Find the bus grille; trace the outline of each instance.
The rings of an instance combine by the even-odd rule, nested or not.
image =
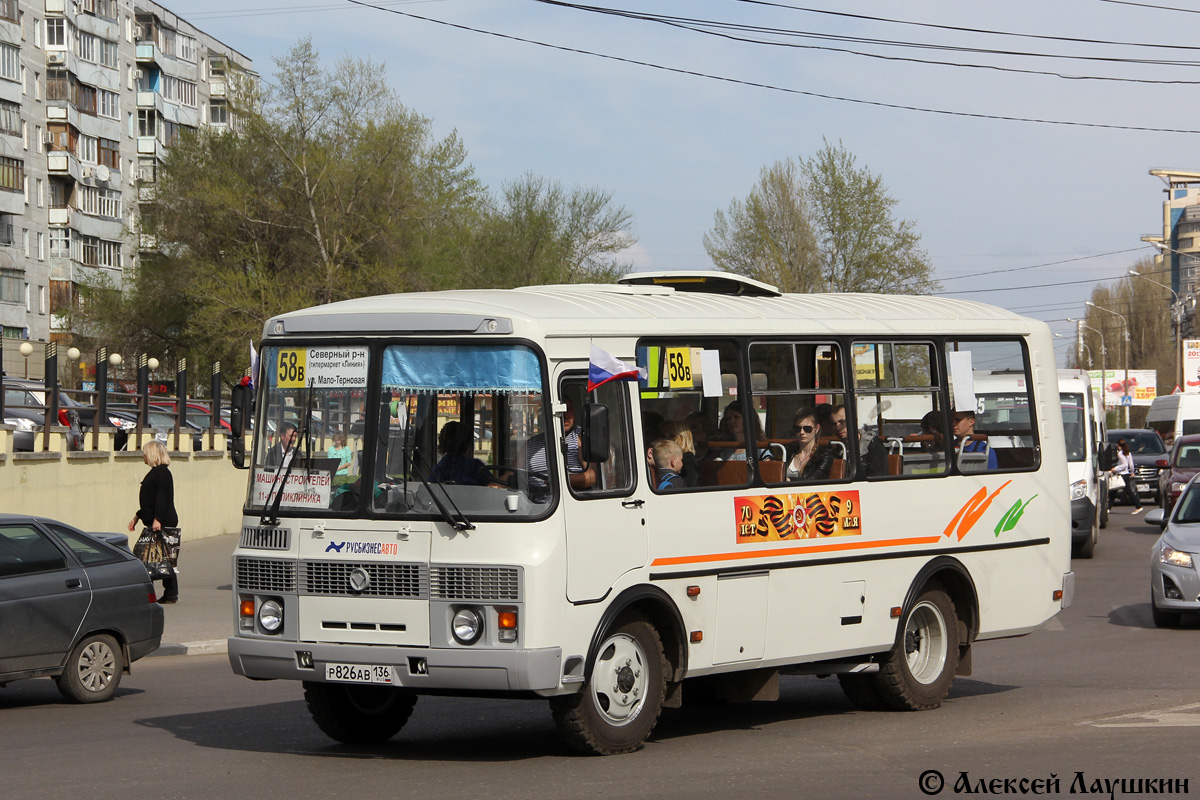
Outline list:
[[[255,591],[289,593],[296,591],[296,577],[295,562],[289,560],[265,559],[238,557],[235,563],[236,588],[240,591]]]
[[[360,596],[416,599],[427,597],[427,590],[424,565],[412,564],[333,562],[303,562],[301,594],[317,595]],[[368,586],[361,592],[352,591],[349,574],[359,567],[369,575]]]
[[[519,570],[514,567],[470,567],[436,566],[431,569],[430,584],[430,597],[437,599],[495,601],[508,601],[515,602],[520,600],[520,589]]]
[[[258,527],[244,526],[241,533],[240,547],[252,549],[279,550],[289,550],[289,530],[285,528],[273,527]]]

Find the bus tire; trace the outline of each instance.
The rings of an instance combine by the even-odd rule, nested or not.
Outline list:
[[[573,749],[588,755],[611,755],[632,752],[640,748],[653,729],[660,714],[665,693],[667,665],[659,633],[649,621],[640,616],[626,616],[616,621],[600,645],[588,679],[578,693],[551,698],[551,710],[556,726]]]
[[[959,627],[953,601],[940,585],[930,584],[925,587],[905,616],[894,645],[882,662],[876,681],[883,699],[888,707],[898,710],[929,710],[939,706],[949,692],[958,666],[959,646]]]
[[[854,706],[865,711],[884,711],[887,707],[877,681],[877,674],[847,673],[837,674],[839,683],[844,693]]]
[[[1097,494],[1101,507],[1100,512],[1100,521],[1099,525],[1100,529],[1106,529],[1109,521],[1109,512],[1110,502],[1107,490],[1101,489]]]
[[[322,732],[337,741],[348,744],[368,744],[385,742],[399,732],[412,714],[417,698],[412,692],[392,687],[331,684],[305,681],[303,685],[305,699],[312,718]]]

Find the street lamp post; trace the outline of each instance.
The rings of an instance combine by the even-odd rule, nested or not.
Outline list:
[[[1129,411],[1132,399],[1128,394],[1129,388],[1128,375],[1130,355],[1130,337],[1128,323],[1124,316],[1112,310],[1097,305],[1090,301],[1085,301],[1086,306],[1115,315],[1121,320],[1124,330],[1124,371],[1122,407],[1124,408],[1124,427],[1129,428]],[[1127,397],[1130,402],[1126,402]]]
[[[1175,333],[1177,341],[1177,365],[1176,386],[1182,390],[1183,384],[1183,366],[1184,350],[1182,334],[1182,312],[1183,308],[1178,293],[1167,285],[1149,278],[1134,270],[1128,270],[1128,275],[1145,280],[1155,285],[1170,291],[1174,299],[1172,306],[1172,314],[1175,325]]]
[[[18,347],[20,354],[24,357],[25,371],[25,379],[28,379],[28,360],[34,349],[32,345],[28,342],[24,342]]]
[[[1096,333],[1100,341],[1100,353],[1101,357],[1100,362],[1102,376],[1106,376],[1106,348],[1102,331],[1084,324],[1082,320],[1067,318],[1067,322],[1074,322],[1077,327],[1077,340],[1083,348],[1087,346],[1083,342],[1082,329],[1086,329]],[[1106,413],[1106,395],[1105,388],[1101,385],[1100,398],[1101,411]],[[1089,362],[1090,360],[1090,348],[1089,350]],[[1107,379],[1102,377],[1102,381]]]

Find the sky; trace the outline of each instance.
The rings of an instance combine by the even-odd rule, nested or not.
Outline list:
[[[632,216],[637,245],[629,254],[638,270],[712,269],[702,242],[716,211],[748,195],[763,168],[785,158],[808,159],[827,142],[840,143],[898,200],[892,214],[913,222],[946,295],[988,302],[1048,322],[1059,339],[1059,359],[1074,342],[1074,324],[1097,281],[1114,283],[1139,261],[1155,254],[1139,237],[1161,232],[1163,185],[1150,169],[1200,170],[1200,45],[1200,11],[1186,10],[1184,0],[1007,0],[1001,4],[924,0],[902,3],[859,0],[591,0],[592,5],[502,0],[161,0],[167,8],[252,59],[256,71],[269,82],[276,59],[307,35],[329,64],[343,55],[380,61],[404,105],[430,119],[437,136],[458,131],[478,176],[493,192],[527,172],[573,186],[605,188]],[[620,9],[622,16],[588,9]]]

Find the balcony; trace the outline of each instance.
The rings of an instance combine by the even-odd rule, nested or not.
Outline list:
[[[51,225],[69,225],[71,216],[71,209],[68,207],[52,207],[48,209],[48,223]]]
[[[210,96],[216,98],[225,97],[227,93],[227,86],[223,79],[221,80],[214,80],[210,81]]]
[[[47,155],[47,170],[50,175],[68,176],[76,181],[80,181],[80,165],[75,155],[67,151],[50,151]]]
[[[136,51],[136,60],[140,63],[160,63],[162,60],[162,55],[156,42],[152,41],[143,40],[137,42]]]

